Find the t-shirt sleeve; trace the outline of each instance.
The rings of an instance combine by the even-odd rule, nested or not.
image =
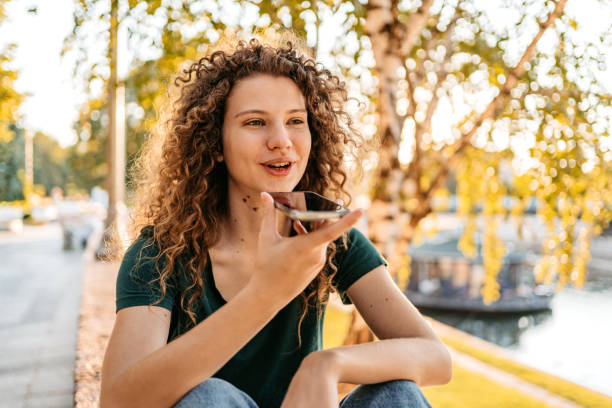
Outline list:
[[[352,228],[348,233],[347,249],[339,251],[339,254],[336,258],[336,264],[339,270],[333,280],[343,303],[348,304],[352,303],[346,293],[350,286],[360,278],[369,272],[381,265],[387,265],[386,261],[379,253],[372,243],[356,228]],[[337,245],[340,245],[337,241]]]
[[[153,243],[152,235],[147,233],[146,226],[138,237],[128,249],[124,256],[118,273],[116,287],[116,312],[126,307],[150,305],[157,302],[162,296],[159,281],[159,273],[156,267],[155,258],[158,252],[158,248]],[[155,306],[163,307],[171,311],[175,294],[174,286],[167,281],[165,297]],[[159,270],[164,266],[160,259]]]

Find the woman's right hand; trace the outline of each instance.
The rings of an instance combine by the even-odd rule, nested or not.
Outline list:
[[[316,231],[291,237],[283,237],[277,232],[276,213],[272,197],[266,192],[261,193],[263,216],[259,234],[258,245],[253,274],[247,286],[259,295],[264,295],[269,299],[275,299],[284,306],[305,289],[308,284],[314,279],[326,263],[327,249],[328,244],[339,237],[353,226],[364,213],[360,210],[355,210],[334,222],[327,223]]]

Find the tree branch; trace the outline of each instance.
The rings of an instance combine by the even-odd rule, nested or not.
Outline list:
[[[452,31],[456,22],[457,22],[459,15],[457,15],[450,23],[446,31],[446,39],[445,43],[446,53],[441,63],[441,66],[436,75],[437,77],[437,81],[432,92],[433,92],[432,99],[429,103],[423,127],[423,131],[431,131],[431,124],[433,113],[435,113],[439,99],[438,91],[447,73],[445,66],[450,60],[452,54],[451,50],[452,46]]]
[[[432,91],[432,98],[428,105],[425,116],[425,120],[422,124],[415,121],[415,134],[414,138],[415,142],[413,159],[410,164],[408,177],[412,179],[416,186],[416,192],[420,198],[423,194],[422,186],[420,182],[422,173],[422,167],[421,163],[422,153],[422,148],[421,143],[424,132],[431,132],[431,122],[439,101],[439,97],[438,92],[447,73],[444,67],[450,60],[452,54],[451,50],[452,44],[452,30],[459,16],[458,14],[450,23],[445,33],[446,37],[445,46],[446,50],[446,54],[441,62],[441,66],[436,75],[437,81]]]
[[[512,89],[516,86],[519,77],[525,72],[527,63],[533,56],[535,52],[537,44],[545,32],[563,12],[567,0],[559,0],[554,9],[549,15],[546,21],[540,25],[540,29],[532,41],[526,49],[518,64],[513,68],[507,76],[507,79],[497,96],[492,100],[485,110],[479,117],[472,128],[461,135],[456,148],[447,161],[443,164],[443,168],[438,172],[434,178],[432,183],[426,193],[426,197],[431,197],[446,179],[450,169],[461,153],[469,143],[472,137],[480,127],[485,120],[494,117],[495,112],[500,108],[503,102]]]
[[[430,12],[431,7],[434,1],[432,0],[423,0],[421,6],[411,17],[405,25],[406,29],[400,50],[400,55],[408,56],[412,50],[424,28],[426,25]]]

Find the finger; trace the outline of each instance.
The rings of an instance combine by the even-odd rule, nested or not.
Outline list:
[[[299,235],[303,235],[308,234],[308,231],[307,230],[299,220],[294,220],[293,222],[293,226],[296,231]]]
[[[330,220],[320,220],[316,221],[311,221],[310,226],[311,224],[311,231],[313,231],[319,229],[323,226],[330,222],[328,221]]]
[[[321,245],[332,241],[336,239],[356,224],[363,214],[362,210],[358,209],[358,210],[353,211],[341,218],[337,221],[324,226],[317,230],[308,234],[308,241],[313,245]]]
[[[272,197],[266,192],[262,192],[260,195],[262,204],[262,208],[263,216],[261,222],[260,230],[259,234],[261,239],[270,240],[278,236],[276,216],[276,210],[274,206],[274,202]]]

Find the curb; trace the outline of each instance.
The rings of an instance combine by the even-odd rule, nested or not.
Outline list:
[[[80,308],[79,317],[75,370],[75,390],[74,401],[75,407],[91,408],[99,406],[101,370],[105,350],[115,320],[115,284],[119,263],[103,263],[91,261],[84,263],[82,299]]]

